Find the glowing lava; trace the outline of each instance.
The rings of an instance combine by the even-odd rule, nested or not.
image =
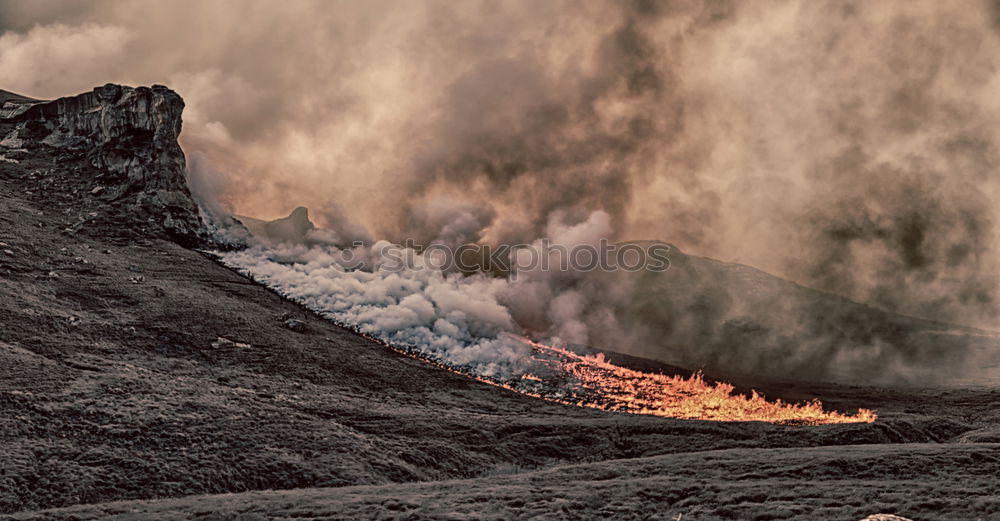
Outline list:
[[[761,421],[775,423],[816,425],[820,424],[873,422],[877,417],[876,413],[867,409],[860,409],[853,415],[832,411],[826,411],[818,400],[800,404],[785,403],[779,400],[769,401],[755,391],[749,397],[733,393],[734,388],[731,384],[706,382],[700,373],[688,377],[670,376],[633,370],[611,364],[600,354],[593,356],[580,355],[566,349],[542,344],[518,337],[533,348],[533,356],[544,373],[525,374],[518,382],[505,386],[518,391],[552,400],[586,407],[675,418],[721,421]]]

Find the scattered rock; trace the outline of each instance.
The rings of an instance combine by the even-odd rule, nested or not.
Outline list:
[[[69,226],[62,231],[62,232],[70,235],[74,235],[80,231],[88,222],[91,222],[96,214],[92,214],[85,217],[81,217],[76,223]]]
[[[288,318],[283,321],[283,326],[288,329],[294,332],[302,333],[306,332],[308,328],[305,322],[297,319],[292,318]]]
[[[0,146],[7,148],[18,149],[22,148],[26,142],[18,137],[18,130],[15,130],[8,134],[4,139],[0,140]]]
[[[105,191],[105,188],[102,186],[98,186],[94,188],[89,192],[93,195],[99,195]]]
[[[16,163],[28,156],[28,151],[23,148],[19,148],[15,149],[8,149],[4,154],[8,160],[14,160]]]
[[[129,279],[132,284],[140,284],[144,282],[145,282],[145,277],[141,275],[137,275],[139,276],[134,276]]]
[[[875,514],[867,517],[859,521],[913,521],[908,518],[890,514]]]
[[[218,337],[216,341],[211,344],[212,348],[216,349],[225,348],[237,348],[246,349],[253,347],[247,343],[238,342],[224,337]]]

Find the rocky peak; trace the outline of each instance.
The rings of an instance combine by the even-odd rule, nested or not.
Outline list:
[[[239,223],[246,227],[248,231],[258,238],[268,239],[273,241],[299,243],[306,241],[308,235],[315,227],[308,217],[308,209],[300,206],[294,209],[288,216],[274,220],[266,221],[244,216],[233,216]]]
[[[0,102],[0,123],[5,123],[0,149],[28,151],[50,149],[82,153],[92,167],[97,168],[102,200],[123,210],[131,224],[137,224],[150,231],[161,231],[181,242],[198,242],[204,226],[197,205],[192,198],[186,182],[185,159],[177,140],[181,127],[181,118],[184,102],[178,94],[164,86],[135,87],[107,84],[82,94],[49,101],[40,101],[7,93]]]

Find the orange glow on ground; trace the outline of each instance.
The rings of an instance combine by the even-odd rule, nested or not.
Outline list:
[[[786,403],[779,400],[769,401],[755,391],[749,397],[734,393],[734,385],[722,382],[706,382],[700,372],[688,377],[641,372],[615,365],[605,360],[603,355],[581,355],[564,348],[541,344],[524,337],[512,336],[530,346],[537,371],[525,374],[513,381],[502,381],[478,376],[429,358],[416,351],[395,346],[373,336],[358,332],[362,336],[403,354],[485,383],[551,402],[625,413],[652,415],[671,418],[714,421],[756,421],[793,425],[812,425],[874,422],[878,415],[870,409],[858,409],[854,415],[833,411],[826,411],[819,400],[797,404]]]
[[[603,355],[587,356],[575,353],[566,349],[542,344],[521,337],[522,342],[529,344],[540,361],[556,373],[562,373],[566,395],[558,400],[586,407],[640,414],[647,414],[675,418],[721,421],[762,421],[774,423],[816,425],[820,424],[873,422],[877,417],[876,413],[867,409],[860,409],[853,415],[832,411],[825,411],[819,400],[800,404],[785,403],[779,400],[769,401],[755,391],[749,397],[733,393],[734,387],[727,383],[707,383],[700,373],[687,377],[642,372],[614,365],[605,360]],[[522,382],[511,387],[540,388],[545,379],[533,374],[522,377]]]

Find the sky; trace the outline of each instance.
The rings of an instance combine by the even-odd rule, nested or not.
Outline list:
[[[598,212],[607,215],[609,240],[663,239],[690,253],[749,264],[806,285],[904,313],[994,328],[998,302],[997,198],[1000,131],[1000,7],[993,1],[634,1],[630,2],[268,1],[83,2],[6,0],[0,4],[0,88],[43,99],[75,94],[108,82],[136,85],[165,84],[186,99],[182,140],[198,195],[232,213],[275,219],[302,204],[320,227],[366,229],[374,237],[435,242],[531,243],[554,227],[578,225]]]

